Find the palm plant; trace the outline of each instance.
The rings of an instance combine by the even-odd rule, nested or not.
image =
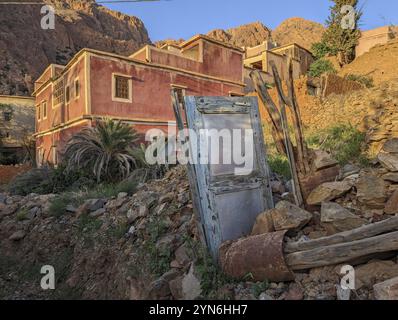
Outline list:
[[[110,119],[105,119],[100,121],[93,127],[87,127],[73,136],[67,143],[64,154],[67,162],[67,170],[78,169],[88,170],[92,171],[96,178],[97,182],[106,181],[113,181],[124,178],[130,174],[133,170],[143,164],[144,158],[141,154],[141,149],[137,147],[136,143],[138,138],[137,132],[130,126],[121,122]]]

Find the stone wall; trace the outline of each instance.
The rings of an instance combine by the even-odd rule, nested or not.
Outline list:
[[[334,74],[328,74],[322,78],[322,97],[326,97],[332,94],[346,94],[346,93],[358,90],[363,89],[363,85],[357,82],[345,79]]]

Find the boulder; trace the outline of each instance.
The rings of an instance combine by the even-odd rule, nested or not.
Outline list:
[[[379,283],[373,286],[374,292],[374,296],[376,300],[398,300],[398,277],[396,277],[380,283]]]
[[[398,172],[398,154],[380,153],[379,152],[378,159],[379,161],[383,167],[392,172]]]
[[[398,214],[398,190],[396,190],[387,202],[385,206],[384,211],[387,214],[392,214],[390,215],[397,214]]]
[[[26,235],[26,233],[22,230],[21,230],[14,232],[9,238],[10,240],[15,241],[19,241],[23,239]]]
[[[94,218],[101,216],[106,212],[105,208],[101,208],[95,211],[90,213],[90,216]]]
[[[383,145],[382,149],[383,151],[389,153],[393,153],[398,154],[398,139],[396,138],[394,138],[389,140]]]
[[[301,209],[301,208],[286,201],[280,201],[275,208],[277,210],[272,210],[271,213],[273,223],[275,231],[290,230],[299,230],[304,226],[309,223],[312,218],[312,214],[305,210]]]
[[[386,201],[386,185],[384,180],[372,174],[361,174],[359,179],[356,185],[357,191],[357,197],[360,202],[372,208],[383,209]]]
[[[317,171],[334,166],[338,165],[338,163],[330,154],[325,151],[321,150],[315,150],[314,153],[314,164],[316,171]]]
[[[353,214],[348,210],[336,203],[328,202],[323,202],[321,209],[321,222],[322,226],[326,229],[329,235],[357,228],[367,223],[367,220],[361,218]]]
[[[356,291],[364,287],[371,288],[377,283],[393,278],[398,276],[398,265],[392,261],[372,261],[355,269],[355,283]]]
[[[252,230],[252,235],[258,235],[275,231],[271,212],[274,210],[278,210],[276,209],[271,209],[257,216],[255,223]]]
[[[195,270],[194,264],[191,264],[188,274],[185,275],[182,280],[182,298],[185,300],[192,300],[196,299],[200,296],[202,292],[200,279],[197,276]]]
[[[382,177],[383,180],[395,183],[398,183],[398,171],[397,173],[393,172],[389,172],[391,173],[384,174]]]
[[[342,181],[340,182],[330,182],[324,183],[319,186],[311,192],[307,199],[307,205],[320,205],[324,202],[333,200],[342,196],[351,190],[352,185],[346,181]]]
[[[91,199],[86,201],[87,205],[87,209],[91,212],[92,212],[96,211],[100,209],[105,205],[106,201],[103,199]]]
[[[9,205],[5,204],[0,204],[0,217],[3,217],[11,215],[15,213],[19,207],[18,204],[13,204]]]

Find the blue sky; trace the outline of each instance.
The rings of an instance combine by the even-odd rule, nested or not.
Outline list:
[[[225,29],[247,23],[258,21],[273,29],[287,18],[297,16],[323,23],[328,15],[330,0],[209,0],[169,0],[171,1],[105,4],[109,8],[136,16],[143,20],[152,41],[162,40],[168,38],[182,38],[186,39],[198,33],[206,33],[213,29],[220,28]],[[398,24],[398,0],[362,0],[361,5],[365,7],[361,25],[362,29],[370,29],[389,24]]]

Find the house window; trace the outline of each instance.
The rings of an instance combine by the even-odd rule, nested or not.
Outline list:
[[[3,117],[5,122],[10,122],[12,118],[12,112],[10,111],[4,111],[3,113]]]
[[[132,87],[132,81],[130,77],[118,75],[114,75],[113,78],[113,99],[116,101],[128,102],[132,102],[132,93],[131,95]]]
[[[57,81],[56,81],[54,85],[53,96],[53,105],[54,107],[60,104],[64,103],[65,96],[64,98],[65,93],[64,86],[64,82],[63,78],[62,78]]]
[[[74,86],[75,99],[79,98],[80,96],[80,84],[79,79],[75,79]]]
[[[67,105],[70,101],[70,87],[68,86],[66,86],[65,91],[65,99]]]
[[[46,119],[47,117],[47,102],[43,102],[42,105],[43,119]]]
[[[38,105],[37,108],[37,120],[40,121],[41,119],[41,105]]]

